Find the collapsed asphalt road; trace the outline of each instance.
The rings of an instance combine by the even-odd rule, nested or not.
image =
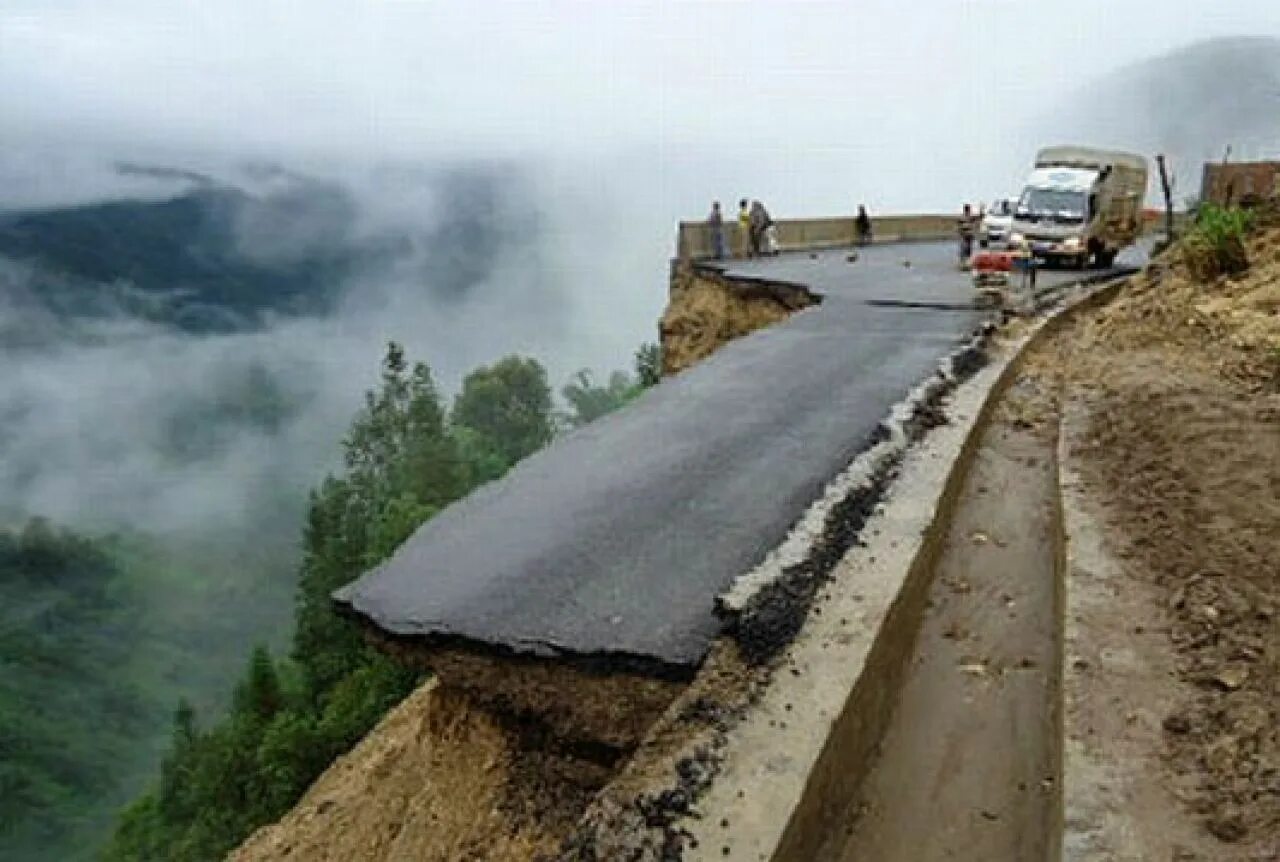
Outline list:
[[[565,437],[427,522],[387,562],[335,593],[335,601],[390,634],[489,648],[503,654],[531,654],[678,677],[691,675],[721,627],[713,600],[736,577],[757,565],[825,486],[869,442],[887,411],[983,321],[967,277],[955,269],[951,243],[884,245],[863,250],[854,264],[843,250],[732,264],[730,273],[799,281],[825,295],[822,304],[728,345],[703,362],[654,388],[630,406]],[[1059,273],[1048,280],[1070,280],[1080,275]]]

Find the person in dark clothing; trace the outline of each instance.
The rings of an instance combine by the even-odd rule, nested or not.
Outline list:
[[[867,245],[871,243],[872,239],[872,223],[864,205],[859,205],[856,221],[856,226],[857,240],[859,245]]]
[[[707,221],[712,233],[713,252],[715,260],[724,260],[727,256],[727,247],[724,228],[724,222],[720,202],[714,201]]]
[[[977,233],[978,219],[974,214],[970,205],[966,203],[963,207],[962,214],[956,223],[959,236],[959,259],[961,267],[967,267],[972,253],[973,243]]]
[[[763,205],[757,200],[753,200],[750,205],[749,216],[749,231],[751,251],[753,256],[761,255],[763,247],[764,235],[770,222],[769,216]]]

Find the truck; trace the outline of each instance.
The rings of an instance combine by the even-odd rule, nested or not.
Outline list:
[[[1091,264],[1100,267],[1110,267],[1119,252],[1134,242],[1142,230],[1142,212],[1148,180],[1147,162],[1141,155],[1076,146],[1053,146],[1038,151],[1032,171],[1015,206],[1009,242],[1048,264],[1067,264],[1081,269]]]

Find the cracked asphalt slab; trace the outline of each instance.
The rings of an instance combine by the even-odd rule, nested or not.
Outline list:
[[[620,410],[565,436],[426,522],[387,561],[333,594],[339,606],[393,635],[488,649],[496,653],[562,658],[585,666],[682,678],[692,675],[724,625],[715,612],[715,598],[739,575],[759,564],[830,480],[871,442],[882,417],[984,321],[989,313],[970,307],[975,294],[966,274],[957,270],[951,242],[866,247],[852,264],[845,249],[728,263],[727,272],[802,283],[825,295],[823,303],[734,342]],[[1076,280],[1080,273],[1045,273],[1040,280]]]

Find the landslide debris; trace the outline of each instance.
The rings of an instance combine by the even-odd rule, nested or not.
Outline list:
[[[1272,852],[1280,829],[1280,533],[1280,227],[1266,225],[1246,237],[1247,271],[1205,279],[1178,245],[1126,283],[1115,300],[1054,339],[1054,348],[1030,361],[1030,374],[1055,378],[1087,408],[1089,426],[1083,454],[1086,487],[1106,512],[1107,534],[1127,576],[1154,587],[1171,622],[1167,643],[1176,669],[1177,706],[1163,717],[1163,763],[1153,765],[1153,779],[1161,781],[1219,843],[1236,845],[1206,858],[1240,858],[1240,852]],[[1168,688],[1170,681],[1153,679],[1150,685]]]
[[[770,670],[748,663],[733,640],[722,637],[713,647],[696,678],[654,723],[637,749],[587,808],[576,829],[564,841],[556,862],[676,862],[698,845],[680,822],[695,812],[698,799],[718,773],[730,730],[756,697]]]
[[[664,375],[675,374],[703,359],[730,341],[780,321],[797,311],[818,303],[821,298],[800,284],[726,275],[712,267],[686,262],[676,264],[671,278],[669,302],[659,324]]]

